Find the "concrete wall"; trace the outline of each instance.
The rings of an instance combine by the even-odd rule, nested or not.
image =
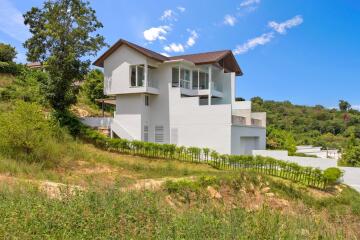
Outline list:
[[[351,187],[360,192],[360,168],[350,167],[338,167],[337,164],[337,160],[331,159],[318,158],[304,157],[288,156],[288,152],[286,151],[265,150],[261,151],[257,150],[254,150],[252,155],[257,156],[272,157],[279,160],[287,161],[296,163],[302,166],[305,166],[317,168],[324,170],[330,167],[336,167],[340,168],[344,173],[342,181]]]
[[[217,105],[209,105],[199,106],[199,97],[180,97],[180,88],[173,88],[169,84],[170,100],[170,121],[171,143],[187,146],[207,147],[215,150],[221,153],[230,153],[231,149],[231,104]]]
[[[84,117],[79,120],[84,124],[91,127],[99,127],[110,128],[110,126],[112,122],[113,118],[107,117]]]
[[[253,151],[253,155],[258,155],[268,157],[272,157],[276,159],[292,162],[296,163],[302,166],[308,166],[316,168],[325,169],[329,168],[330,167],[336,167],[337,165],[337,161],[333,159],[315,158],[311,157],[307,157],[289,156],[287,151],[280,151],[266,150],[264,151]]]
[[[251,155],[251,151],[249,152],[245,151],[246,148],[246,144],[249,144],[249,141],[248,141],[250,137],[255,137],[256,139],[256,145],[254,149],[261,150],[267,149],[266,148],[266,128],[247,126],[237,126],[233,125],[231,128],[231,154],[240,155],[246,154],[247,155]]]

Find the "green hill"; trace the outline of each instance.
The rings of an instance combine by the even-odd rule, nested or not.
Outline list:
[[[267,123],[269,128],[273,128],[285,130],[292,133],[298,145],[306,145],[308,144],[317,145],[330,148],[343,148],[352,135],[359,139],[360,139],[360,112],[356,110],[350,109],[343,111],[336,109],[329,109],[320,105],[312,106],[295,105],[288,101],[280,102],[275,101],[263,100],[259,97],[252,98],[253,104],[253,111],[263,111],[267,112]]]

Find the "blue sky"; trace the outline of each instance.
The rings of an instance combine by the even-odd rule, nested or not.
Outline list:
[[[172,55],[227,49],[233,50],[245,75],[237,79],[237,95],[247,98],[258,96],[272,100],[289,100],[294,103],[309,105],[321,104],[328,107],[337,106],[338,100],[343,98],[360,109],[360,1],[356,0],[251,0],[229,1],[158,1],[92,0],[91,4],[104,26],[99,32],[105,36],[107,43],[112,44],[121,37],[161,53]],[[28,10],[33,6],[41,6],[41,0],[0,0],[0,41],[12,44],[18,49],[20,62],[25,60],[25,51],[20,44],[30,35],[22,22],[21,14]]]

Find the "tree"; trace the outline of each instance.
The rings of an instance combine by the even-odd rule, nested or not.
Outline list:
[[[85,82],[83,86],[83,89],[87,97],[91,102],[95,103],[95,99],[104,98],[104,76],[101,70],[96,69],[91,71],[86,75]]]
[[[348,102],[343,100],[339,100],[339,109],[344,112],[348,111],[351,107],[351,106]]]
[[[89,2],[80,0],[49,0],[44,3],[42,9],[34,7],[24,15],[25,22],[33,36],[24,43],[24,47],[27,48],[27,57],[29,61],[37,61],[44,62],[44,66],[50,77],[42,86],[46,98],[54,109],[59,112],[65,112],[71,104],[76,103],[76,97],[77,89],[73,83],[77,80],[82,79],[87,72],[91,61],[83,58],[89,55],[93,56],[105,45],[104,37],[94,33],[104,26],[96,19],[95,12],[90,6]]]
[[[14,58],[15,58],[17,53],[15,48],[8,44],[2,43],[0,43],[0,62],[13,62]]]
[[[283,130],[270,127],[267,131],[267,147],[270,149],[287,150],[291,156],[293,154],[296,152],[296,142],[294,137],[290,132]]]
[[[251,98],[251,102],[254,104],[262,105],[264,101],[262,98],[257,96],[258,97],[255,97]]]

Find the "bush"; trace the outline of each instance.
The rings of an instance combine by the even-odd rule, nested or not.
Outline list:
[[[45,101],[44,97],[40,89],[40,83],[46,81],[48,75],[42,71],[36,70],[27,69],[22,67],[18,75],[15,79],[13,83],[5,88],[0,94],[0,98],[3,100],[13,100],[17,99],[22,100],[28,102],[35,102],[44,105]]]
[[[1,62],[0,60],[0,73],[7,73],[15,75],[19,74],[21,70],[22,66],[22,65],[11,62]]]
[[[62,130],[50,121],[46,119],[40,106],[34,103],[28,103],[21,101],[15,103],[13,110],[0,114],[0,153],[8,157],[18,160],[30,162],[36,162],[43,163],[45,167],[51,166],[57,163],[61,156],[63,148],[58,144],[59,140],[64,140],[65,134]]]
[[[327,168],[323,173],[323,177],[324,177],[328,184],[333,184],[337,183],[339,179],[343,176],[343,173],[339,168],[333,167],[329,168]]]
[[[88,73],[85,79],[85,82],[83,86],[83,91],[85,92],[86,96],[91,102],[95,103],[95,99],[105,98],[104,91],[104,77],[103,73],[100,70],[96,69]]]
[[[289,132],[284,130],[273,128],[269,128],[268,130],[267,143],[267,147],[270,149],[274,149],[287,150],[289,153],[289,155],[293,155],[296,151],[296,142],[294,136]]]
[[[340,163],[342,165],[350,166],[355,167],[360,167],[360,146],[350,146],[344,150]]]

